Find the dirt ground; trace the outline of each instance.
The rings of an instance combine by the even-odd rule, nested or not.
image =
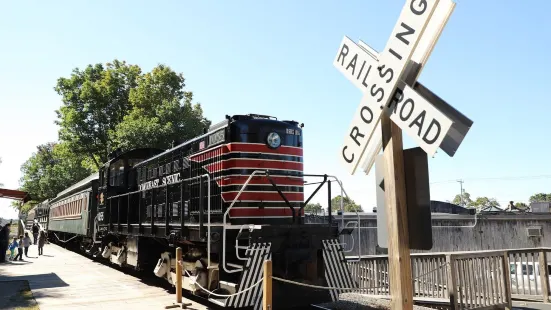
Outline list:
[[[16,281],[0,281],[0,309],[32,310],[39,310],[38,304],[37,304],[29,287],[28,281],[22,280]]]

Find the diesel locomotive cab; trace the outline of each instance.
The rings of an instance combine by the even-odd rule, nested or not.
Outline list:
[[[110,231],[109,225],[118,222],[118,218],[126,218],[127,208],[122,208],[116,210],[119,212],[110,212],[112,208],[110,196],[111,197],[137,189],[134,166],[152,156],[162,153],[165,150],[152,148],[139,148],[123,153],[119,149],[109,154],[109,161],[103,165],[99,170],[98,205],[97,220],[100,232]],[[121,199],[116,203],[130,203]]]

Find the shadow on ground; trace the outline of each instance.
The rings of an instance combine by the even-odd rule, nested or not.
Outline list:
[[[32,310],[38,310],[39,308],[37,303],[30,289],[28,281],[22,280],[14,280],[12,281],[0,281],[0,309],[9,309]]]
[[[40,274],[20,276],[4,276],[0,274],[0,284],[3,281],[15,281],[24,280],[28,281],[33,289],[53,288],[64,287],[70,286],[65,282],[54,273],[46,273],[44,274]]]

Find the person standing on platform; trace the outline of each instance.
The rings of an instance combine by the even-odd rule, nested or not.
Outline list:
[[[19,236],[18,247],[18,253],[13,260],[16,261],[19,256],[19,260],[22,261],[23,253],[23,236]]]
[[[43,249],[46,239],[46,235],[44,231],[42,230],[39,235],[38,242],[38,251],[39,255],[43,255]]]
[[[18,247],[18,244],[16,236],[15,238],[14,236],[13,241],[9,246],[10,254],[10,261],[14,260],[15,256],[15,252]]]
[[[37,223],[35,222],[34,222],[32,227],[32,231],[34,239],[33,244],[37,244],[37,240],[39,233],[39,227]]]
[[[25,232],[25,237],[23,239],[23,245],[25,250],[24,251],[26,257],[28,257],[28,250],[30,246],[31,242],[31,240],[29,236],[28,237],[28,232]]]
[[[8,224],[5,224],[0,230],[0,262],[5,262],[6,260],[6,253],[8,249],[9,241],[9,235]]]

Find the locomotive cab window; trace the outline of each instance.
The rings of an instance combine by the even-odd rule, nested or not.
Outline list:
[[[128,167],[131,168],[140,163],[144,160],[142,159],[138,159],[134,158],[132,159],[128,159]]]
[[[124,160],[121,159],[110,166],[110,186],[123,186],[124,184]]]
[[[99,171],[99,183],[101,187],[103,187],[107,186],[108,177],[107,174],[108,170],[107,170],[103,167],[101,167]]]

